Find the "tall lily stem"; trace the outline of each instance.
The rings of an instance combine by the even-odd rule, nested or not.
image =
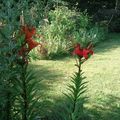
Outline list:
[[[81,70],[82,61],[80,57],[78,60],[78,63],[76,59],[78,70],[78,76],[80,76]],[[74,99],[73,108],[72,113],[74,113],[76,109],[77,97],[77,93]],[[71,117],[71,120],[73,120],[73,117]]]
[[[27,87],[25,77],[27,69],[27,66],[29,65],[26,64],[21,67],[23,68],[22,75],[22,80],[23,88],[23,92],[21,96],[23,99],[23,109],[22,120],[28,120],[27,115],[28,108],[28,104],[27,91]]]

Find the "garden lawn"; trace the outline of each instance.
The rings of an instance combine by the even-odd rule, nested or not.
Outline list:
[[[94,54],[83,66],[84,76],[87,76],[86,81],[90,81],[88,83],[88,90],[86,94],[89,98],[88,103],[85,105],[87,113],[91,116],[92,120],[120,120],[120,34],[110,34],[105,42],[101,42],[100,44],[96,46],[94,50]],[[67,83],[69,83],[71,79],[70,77],[71,77],[76,70],[75,63],[75,59],[72,57],[65,57],[65,58],[50,60],[42,60],[32,61],[30,65],[30,67],[35,69],[35,72],[37,77],[36,79],[40,81],[40,85],[38,84],[39,95],[41,98],[41,115],[45,115],[51,111],[51,109],[54,109],[54,105],[59,104],[63,97],[63,92],[67,92],[66,87],[67,89]]]

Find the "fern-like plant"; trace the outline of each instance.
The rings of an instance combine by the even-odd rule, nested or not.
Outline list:
[[[81,66],[82,62],[80,60],[79,65],[77,65],[78,68],[78,72],[75,72],[74,75],[71,80],[71,84],[69,84],[67,90],[68,88],[68,93],[64,93],[66,97],[66,103],[64,107],[65,113],[67,114],[63,114],[63,111],[60,116],[61,116],[62,119],[60,120],[79,120],[83,119],[84,115],[84,104],[86,103],[87,97],[83,94],[85,93],[87,88],[86,85],[87,82],[84,81],[85,77],[81,76],[83,75],[82,69],[81,71]]]
[[[71,102],[71,108],[70,119],[73,120],[78,120],[83,117],[84,113],[84,109],[83,106],[86,100],[86,97],[83,96],[84,92],[85,94],[86,86],[86,82],[83,82],[84,78],[83,76],[82,78],[82,74],[81,72],[79,73],[75,73],[74,77],[72,79],[72,83],[74,84],[70,85],[69,86],[69,91],[72,92],[65,96],[69,96],[67,97],[71,100],[70,104]]]
[[[26,64],[23,66],[22,67],[22,71],[20,71],[20,75],[17,81],[16,82],[16,87],[14,89],[17,91],[18,95],[16,97],[15,104],[14,109],[15,107],[16,114],[15,119],[18,120],[16,119],[27,120],[32,120],[38,115],[39,109],[39,105],[38,98],[40,97],[37,97],[37,86],[35,86],[39,83],[35,80],[35,76],[32,70],[28,70],[28,68]]]

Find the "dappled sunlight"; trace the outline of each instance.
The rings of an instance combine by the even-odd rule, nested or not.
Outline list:
[[[109,110],[112,110],[111,106],[107,105],[109,106],[107,110],[105,111],[100,109],[103,109],[98,107],[96,108],[99,109],[98,113],[95,112],[94,107],[93,100],[95,104],[99,99],[106,98],[107,96],[105,95],[110,94],[115,96],[113,97],[118,97],[116,96],[120,95],[119,91],[120,77],[119,72],[120,74],[120,70],[118,66],[120,63],[120,59],[119,55],[120,47],[117,43],[116,47],[110,48],[111,49],[104,52],[95,52],[93,56],[90,60],[89,60],[85,62],[87,63],[82,66],[83,68],[84,76],[87,76],[86,81],[89,81],[88,84],[87,96],[89,96],[89,102],[88,106],[91,106],[91,112],[94,112],[94,116],[92,115],[95,120],[100,120],[96,118],[100,116],[104,118],[107,118],[108,114],[110,114]],[[70,81],[72,74],[76,70],[74,66],[75,60],[74,58],[66,57],[64,59],[54,60],[42,60],[32,61],[30,67],[34,69],[36,73],[37,77],[41,82],[39,87],[40,91],[41,99],[43,103],[42,107],[46,106],[45,109],[43,108],[44,111],[50,108],[54,108],[55,103],[56,104],[60,104],[56,102],[61,98],[61,101],[63,96],[63,92],[66,91],[66,86],[69,81]],[[115,113],[113,113],[113,117],[108,120],[114,120],[113,118],[117,118],[115,120],[118,120],[117,116],[119,115],[115,116]],[[94,51],[99,51],[101,50],[103,46],[99,44],[99,47]],[[107,41],[105,47],[110,44],[112,45],[112,43],[107,43]],[[47,106],[45,101],[50,101],[47,104]]]
[[[100,97],[102,98],[97,99],[97,101],[91,104],[93,105],[89,106],[88,107],[88,111],[87,111],[91,117],[92,119],[97,120],[119,120],[120,116],[120,98],[110,94],[104,94]]]
[[[1,8],[0,15],[0,120],[120,120],[120,66],[119,68],[120,62],[120,0],[77,0],[0,0],[0,7]]]

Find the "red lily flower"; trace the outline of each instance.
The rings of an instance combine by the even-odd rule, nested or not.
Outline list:
[[[31,50],[41,44],[37,42],[32,39],[29,39],[29,40],[28,44],[27,42],[29,51],[31,51]]]
[[[21,29],[22,33],[25,34],[25,43],[21,48],[18,53],[21,57],[22,56],[23,61],[26,63],[28,62],[26,56],[32,49],[39,45],[41,45],[41,44],[33,40],[32,38],[36,33],[36,31],[34,27],[31,27],[31,28],[27,26],[23,26]],[[27,44],[28,46],[29,47],[26,46]]]
[[[83,57],[86,59],[88,59],[89,55],[93,55],[93,51],[89,49],[83,49]]]
[[[83,56],[83,51],[80,45],[81,44],[77,44],[75,47],[74,52],[73,50],[73,55],[77,55],[81,57]]]
[[[25,38],[26,42],[30,40],[28,39],[31,39],[36,33],[36,29],[33,27],[29,28],[31,27],[24,26],[22,27],[22,31],[25,35]]]
[[[75,47],[74,52],[73,50],[73,55],[76,55],[82,58],[83,57],[86,59],[88,59],[89,55],[92,55],[93,54],[93,50],[92,52],[91,47],[89,48],[83,48],[85,49],[81,48],[80,44],[77,44]]]
[[[31,50],[40,44],[40,43],[37,42],[32,39],[32,38],[36,33],[36,29],[33,27],[31,27],[31,28],[27,26],[23,26],[22,28],[22,32],[25,34],[25,38],[26,42],[28,45],[29,52]]]

